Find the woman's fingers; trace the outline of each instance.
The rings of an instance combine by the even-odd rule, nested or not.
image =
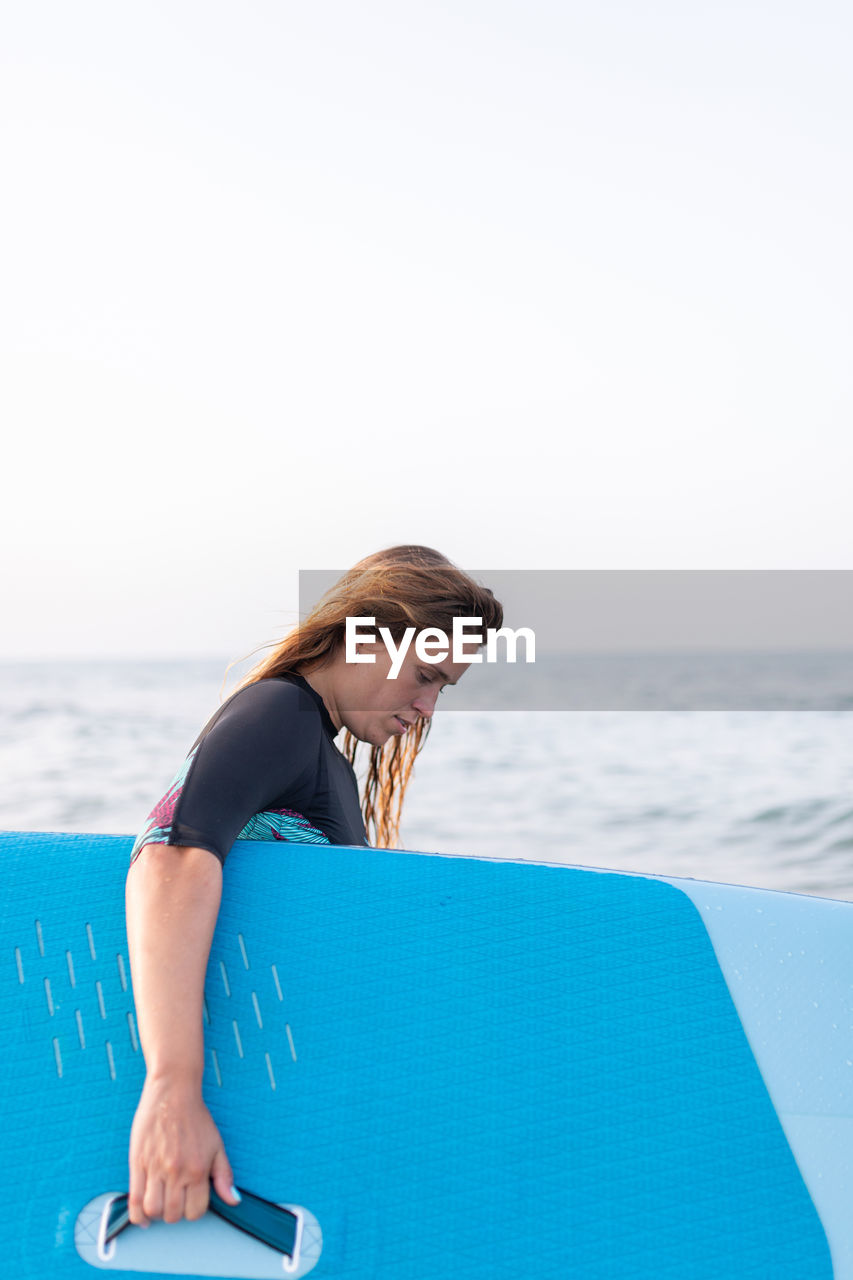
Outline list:
[[[186,1185],[178,1181],[166,1184],[164,1190],[162,1216],[166,1223],[175,1223],[183,1217],[187,1190]]]
[[[146,1180],[144,1170],[132,1165],[130,1177],[130,1185],[128,1197],[128,1210],[131,1223],[143,1227],[147,1227],[151,1224],[143,1209],[143,1200],[146,1188]]]
[[[164,1182],[158,1178],[149,1176],[146,1180],[146,1185],[142,1203],[143,1213],[148,1220],[159,1218],[163,1216],[164,1198]]]
[[[206,1177],[187,1186],[186,1191],[184,1210],[184,1216],[190,1220],[196,1220],[204,1215],[207,1209],[209,1201],[209,1181]]]
[[[209,1176],[187,1187],[185,1207],[184,1213],[187,1218],[193,1220],[202,1216],[209,1204],[209,1188],[211,1180],[220,1197],[230,1204],[239,1203],[239,1196],[234,1189],[232,1168],[223,1147],[219,1146],[214,1156],[209,1173]]]
[[[161,1179],[151,1177],[146,1180],[141,1191],[138,1186],[132,1187],[128,1200],[130,1219],[135,1225],[147,1227],[152,1219],[162,1218],[165,1222],[177,1222],[183,1217],[192,1220],[200,1218],[207,1210],[209,1199],[209,1180],[204,1176],[187,1185],[175,1180],[167,1184]]]
[[[211,1177],[216,1191],[220,1197],[228,1203],[233,1205],[239,1202],[240,1196],[235,1192],[233,1171],[224,1149],[220,1147],[214,1158],[211,1170]]]

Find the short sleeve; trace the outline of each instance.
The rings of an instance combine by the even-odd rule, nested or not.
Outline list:
[[[168,844],[206,848],[223,862],[239,833],[253,815],[285,799],[297,810],[311,792],[317,775],[323,729],[320,714],[312,698],[296,684],[275,680],[262,680],[238,692],[223,708],[195,750],[174,807]]]

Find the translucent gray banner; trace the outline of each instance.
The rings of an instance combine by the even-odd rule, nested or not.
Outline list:
[[[700,571],[467,570],[503,603],[505,628],[529,628],[535,633],[535,662],[525,662],[525,643],[518,642],[516,663],[506,661],[504,644],[497,642],[497,661],[473,664],[456,687],[442,695],[442,710],[853,710],[853,571],[710,570]],[[320,597],[341,577],[342,571],[300,571],[300,616],[304,618]]]

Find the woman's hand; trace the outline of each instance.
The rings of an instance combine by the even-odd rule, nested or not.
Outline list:
[[[221,1137],[196,1085],[147,1077],[131,1130],[130,1153],[130,1185],[128,1205],[131,1223],[147,1227],[152,1219],[162,1218],[167,1222],[200,1218],[207,1209],[211,1179],[218,1194],[229,1203],[236,1204],[239,1198],[233,1190],[233,1174]]]

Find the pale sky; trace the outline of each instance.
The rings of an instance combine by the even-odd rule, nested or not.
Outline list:
[[[4,438],[1,656],[240,654],[279,635],[295,617],[298,569],[344,567],[386,544],[417,540],[440,548],[464,568],[493,569],[853,569],[851,392],[853,13],[847,3],[602,0],[331,0],[297,4],[282,0],[35,0],[5,6],[0,21],[0,405]]]

